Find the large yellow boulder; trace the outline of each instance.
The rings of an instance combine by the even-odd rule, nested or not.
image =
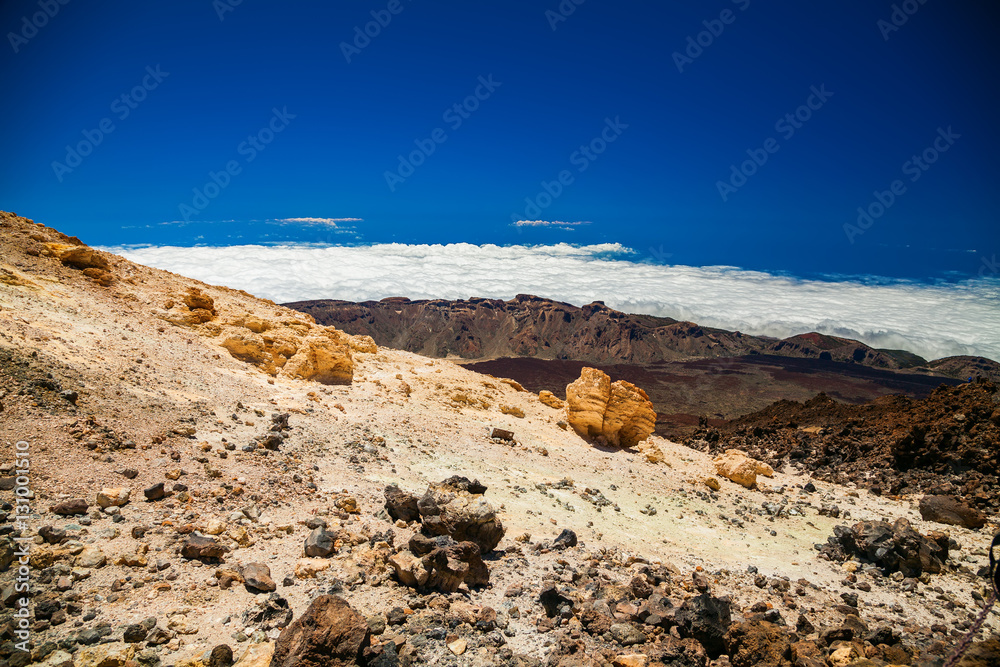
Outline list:
[[[264,332],[262,336],[267,351],[270,356],[271,364],[266,368],[267,372],[274,374],[287,363],[288,359],[295,355],[301,345],[301,337],[295,334],[293,330],[286,327],[281,327]]]
[[[650,400],[643,390],[626,381],[611,382],[607,374],[597,369],[584,367],[579,378],[566,387],[567,421],[580,436],[587,438],[603,437],[609,444],[631,447],[646,439],[654,431],[656,413]]]
[[[611,378],[603,371],[585,366],[581,371],[581,376],[566,387],[567,420],[570,425],[581,437],[592,438],[602,434],[605,409],[611,394]]]
[[[602,434],[610,444],[628,447],[633,446],[646,439],[655,429],[656,413],[649,398],[643,390],[626,381],[617,381],[611,384],[611,394],[605,411],[602,429]]]

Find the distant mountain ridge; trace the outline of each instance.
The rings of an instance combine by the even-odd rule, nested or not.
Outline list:
[[[906,351],[873,348],[859,341],[816,333],[807,333],[780,339],[710,328],[670,318],[619,312],[598,301],[581,307],[521,293],[511,300],[472,298],[465,300],[411,300],[401,296],[357,303],[339,300],[298,301],[284,305],[313,316],[318,323],[335,326],[349,333],[371,335],[377,344],[434,357],[457,357],[471,361],[509,357],[530,357],[544,359],[569,359],[601,364],[617,363],[640,364],[702,358],[732,357],[758,354],[837,361],[891,370],[909,370],[964,379],[970,375],[1000,380],[1000,364],[980,357],[949,357],[931,362]]]

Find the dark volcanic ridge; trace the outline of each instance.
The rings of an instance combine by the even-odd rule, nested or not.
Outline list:
[[[642,364],[693,359],[767,355],[828,361],[953,378],[984,377],[1000,382],[1000,363],[980,357],[949,357],[930,362],[907,351],[873,348],[859,341],[816,333],[805,333],[781,340],[707,327],[663,317],[625,313],[609,308],[599,301],[581,307],[528,295],[519,295],[508,301],[476,297],[466,300],[411,300],[402,296],[358,303],[338,300],[300,301],[284,305],[313,316],[320,324],[335,326],[351,334],[369,335],[380,345],[440,358],[455,357],[474,361],[507,357],[527,357],[584,361],[596,364]]]
[[[915,399],[925,397],[939,384],[954,384],[970,377],[985,377],[1000,383],[1000,363],[977,357],[950,357],[930,362],[906,351],[876,349],[858,341],[813,333],[802,334],[782,340],[710,328],[666,318],[622,313],[597,302],[582,307],[521,294],[510,301],[480,298],[465,300],[411,300],[400,297],[357,303],[333,300],[296,302],[287,305],[350,333],[372,336],[379,345],[464,363],[473,370],[516,380],[534,392],[547,389],[562,397],[564,386],[577,378],[583,365],[598,367],[613,378],[630,381],[648,392],[658,414],[656,433],[678,441],[690,437],[702,419],[712,425],[760,410],[778,400],[806,401],[821,392],[839,401],[858,405],[886,395],[900,393]]]

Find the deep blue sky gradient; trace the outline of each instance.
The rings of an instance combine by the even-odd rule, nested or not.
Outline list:
[[[723,264],[795,274],[864,274],[927,280],[975,277],[985,259],[1000,253],[997,98],[998,12],[990,2],[928,0],[886,41],[876,22],[890,19],[894,3],[880,0],[810,3],[753,0],[676,3],[585,1],[553,30],[545,11],[558,11],[558,0],[481,3],[399,0],[403,8],[349,64],[340,46],[389,2],[243,1],[221,20],[211,0],[95,4],[71,0],[15,53],[8,35],[22,30],[22,17],[39,11],[38,1],[8,0],[0,5],[0,76],[7,94],[0,110],[0,205],[96,244],[222,244],[289,241],[344,243],[624,243],[651,260],[690,265]],[[575,179],[537,218],[590,224],[565,229],[512,227],[510,219],[564,169]],[[183,218],[178,207],[232,159],[242,170],[188,225],[160,225]],[[908,188],[866,232],[849,242],[843,227],[897,178]],[[725,202],[715,185],[770,137],[781,147]],[[106,117],[116,127],[61,183],[51,166]],[[384,176],[437,127],[448,137],[394,192]],[[961,137],[914,183],[901,171],[903,164],[949,126]],[[725,9],[736,18],[680,73],[672,57]],[[629,126],[582,174],[571,161],[574,151],[599,135],[608,117]],[[813,85],[834,93],[790,139],[774,129],[777,120],[806,102]],[[269,123],[273,108],[296,116],[249,164],[237,146]],[[170,74],[122,121],[110,106],[157,66]],[[502,83],[456,130],[441,114],[474,92],[479,76]],[[349,233],[261,222],[291,217],[362,218]]]

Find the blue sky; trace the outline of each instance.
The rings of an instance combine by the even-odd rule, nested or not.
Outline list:
[[[749,0],[661,4],[593,0],[485,3],[408,0],[327,3],[212,0],[110,4],[9,0],[0,8],[0,74],[8,93],[0,139],[0,205],[96,244],[221,245],[291,241],[321,243],[624,244],[649,261],[696,266],[725,265],[803,276],[867,274],[927,281],[995,275],[1000,251],[996,106],[997,16],[986,2],[873,1],[801,3]],[[857,227],[858,207],[882,214]],[[911,162],[927,150],[934,164]],[[572,224],[511,224],[517,220]],[[341,219],[326,224],[298,218]]]

